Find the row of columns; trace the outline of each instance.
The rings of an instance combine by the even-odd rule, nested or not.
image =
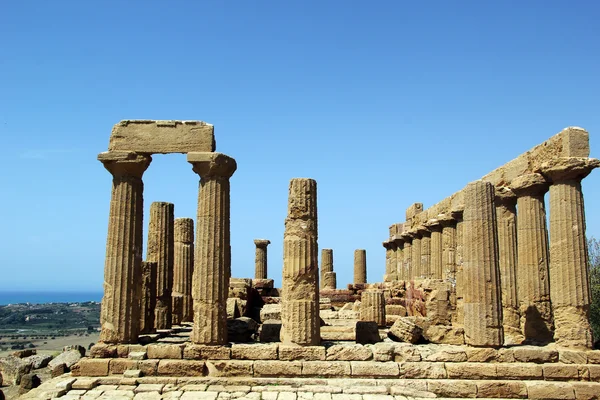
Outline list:
[[[598,160],[586,158],[565,158],[544,166],[541,173],[523,175],[512,181],[509,187],[497,189],[491,184],[480,181],[469,184],[464,190],[464,211],[456,210],[450,215],[442,215],[419,228],[393,236],[383,244],[387,252],[386,273],[402,280],[429,278],[456,281],[456,322],[465,326],[465,334],[470,345],[495,346],[522,342],[547,343],[553,339],[560,345],[571,347],[592,347],[592,340],[589,319],[590,292],[587,266],[588,262],[583,198],[580,181],[600,164]],[[550,227],[548,236],[544,196],[549,191],[550,203]]]
[[[189,153],[186,158],[200,177],[196,231],[197,247],[193,245],[193,221],[185,220],[174,224],[172,203],[154,203],[151,208],[147,261],[142,264],[143,232],[143,174],[151,162],[151,155],[123,151],[113,151],[99,154],[98,158],[113,177],[109,217],[104,279],[104,293],[101,312],[101,343],[136,343],[140,333],[154,327],[170,326],[172,319],[172,294],[181,297],[181,319],[193,312],[194,327],[192,334],[192,342],[206,344],[223,344],[227,342],[226,307],[230,274],[230,197],[229,179],[236,170],[235,160],[221,153]],[[173,277],[174,263],[188,266],[176,273]],[[192,252],[193,256],[193,275],[191,279],[191,300],[189,295],[190,283]]]

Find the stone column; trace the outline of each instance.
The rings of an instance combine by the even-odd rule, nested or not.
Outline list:
[[[323,289],[336,289],[337,284],[336,275],[333,268],[333,249],[322,249],[321,256],[321,278],[320,287]]]
[[[443,256],[442,227],[439,220],[435,219],[432,219],[427,222],[427,226],[431,233],[430,258],[430,278],[435,279],[444,279]]]
[[[464,325],[464,303],[463,295],[464,291],[463,284],[464,279],[463,278],[464,242],[464,231],[463,210],[461,207],[460,209],[452,210],[451,215],[456,221],[456,250],[455,254],[456,264],[456,283],[455,287],[456,297],[456,311],[453,323],[460,325]]]
[[[143,261],[142,264],[141,282],[140,317],[140,333],[150,333],[154,332],[155,320],[156,292],[157,264],[154,262]]]
[[[421,266],[420,264],[421,272],[421,279],[431,279],[431,233],[429,229],[424,226],[417,227],[418,233],[421,237]]]
[[[174,224],[174,267],[173,290],[173,301],[176,302],[180,297],[181,301],[180,313],[182,314],[173,317],[173,323],[179,322],[189,322],[193,321],[192,279],[194,260],[194,221],[190,218],[176,218]],[[174,305],[173,310],[177,309]]]
[[[198,344],[219,345],[227,343],[227,301],[231,271],[230,244],[230,179],[237,167],[235,159],[220,153],[188,153],[187,159],[192,165],[194,170],[200,177],[196,231],[196,241],[194,259],[194,271],[192,281],[192,293],[194,305],[194,324],[191,338],[192,342]]]
[[[600,165],[600,161],[596,159],[580,158],[568,158],[553,163],[545,168],[544,172],[552,181],[550,189],[550,296],[554,313],[554,321],[555,327],[554,338],[559,346],[582,348],[591,348],[593,344],[592,334],[589,322],[590,296],[588,269],[588,252],[585,231],[586,227],[583,196],[581,188],[581,180]]]
[[[465,203],[464,216],[464,267],[463,271],[465,280],[464,291],[464,321],[465,341],[468,345],[499,347],[503,345],[502,315],[498,256],[496,218],[494,200],[494,187],[490,182],[476,181],[468,184],[464,190]]]
[[[394,245],[391,239],[389,239],[381,243],[386,250],[386,254],[385,262],[386,260],[385,269],[384,282],[392,282],[395,278],[392,267],[394,260],[395,262],[396,255],[394,254],[393,247]]]
[[[362,249],[356,249],[354,252],[354,284],[362,284],[367,283],[367,278],[366,255],[366,250]]]
[[[402,237],[397,235],[392,238],[396,246],[396,260],[395,271],[397,280],[405,280],[404,267],[404,241]]]
[[[157,300],[155,310],[155,329],[167,329],[171,328],[172,322],[172,294],[174,262],[174,204],[165,202],[152,202],[150,209],[150,219],[148,235],[147,261],[157,263]]]
[[[256,247],[255,254],[255,279],[268,279],[267,258],[267,247],[270,243],[270,241],[265,239],[255,239],[254,242]]]
[[[441,215],[438,219],[442,228],[442,279],[446,279],[453,283],[456,283],[456,220],[449,215]]]
[[[519,305],[517,294],[517,285],[518,285],[516,272],[517,264],[517,241],[516,218],[516,197],[510,189],[506,188],[496,190],[495,195],[498,238],[499,261],[503,312],[503,321],[505,345],[520,344],[524,338],[521,332],[520,326]]]
[[[422,244],[422,236],[416,231],[414,230],[410,232],[413,239],[412,242],[412,254],[411,259],[412,275],[412,279],[421,279],[422,275],[421,262],[422,248],[421,250]]]
[[[403,271],[404,280],[410,280],[414,279],[413,277],[412,264],[412,237],[407,233],[403,233],[401,236],[404,241],[403,256],[403,267],[404,273]]]
[[[521,329],[527,343],[548,344],[553,339],[553,320],[550,299],[549,276],[549,256],[544,195],[549,185],[541,175],[536,173],[521,176],[512,181],[511,188],[517,196],[517,281]]]
[[[317,185],[315,180],[302,178],[291,179],[289,188],[288,213],[285,223],[283,272],[282,281],[281,316],[282,324],[280,336],[282,342],[286,344],[309,345],[318,345],[320,341],[320,329],[318,275],[318,254]]]
[[[151,157],[131,152],[114,152],[100,153],[98,158],[113,177],[109,216],[104,276],[104,293],[100,315],[101,328],[100,341],[107,343],[137,343],[140,327],[140,307],[141,285],[139,279],[141,272],[143,237],[143,188],[142,175],[151,162]]]
[[[360,321],[372,321],[376,322],[378,326],[383,327],[386,325],[385,303],[384,292],[381,290],[370,289],[362,292],[361,298],[360,315]]]

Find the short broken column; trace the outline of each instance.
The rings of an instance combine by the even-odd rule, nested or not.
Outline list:
[[[378,326],[383,327],[386,325],[385,300],[383,290],[369,289],[362,292],[361,298],[360,315],[360,321],[372,321],[376,322]]]
[[[430,273],[429,277],[433,279],[444,279],[443,266],[443,254],[442,231],[442,227],[439,220],[435,219],[430,219],[426,225],[431,233],[430,256]]]
[[[585,231],[586,227],[583,196],[581,188],[581,180],[600,165],[600,161],[596,159],[580,158],[566,158],[546,166],[543,171],[552,181],[549,191],[550,196],[550,296],[553,309],[555,326],[554,341],[561,346],[579,348],[592,348],[593,342],[589,319],[590,302],[591,302],[588,271],[588,252]]]
[[[254,243],[256,247],[255,252],[255,279],[268,279],[267,256],[267,247],[271,242],[265,239],[255,239]]]
[[[464,279],[464,321],[465,343],[474,346],[482,346],[501,347],[503,342],[501,298],[496,231],[496,220],[494,200],[494,187],[490,182],[476,181],[468,184],[464,190],[465,205],[464,214],[464,265],[463,269]]]
[[[367,283],[367,278],[366,255],[366,250],[362,249],[356,249],[354,252],[354,284],[362,284]]]
[[[100,341],[107,343],[137,343],[140,328],[140,307],[141,285],[139,278],[141,274],[143,239],[143,186],[142,175],[151,162],[151,156],[125,151],[114,151],[99,154],[98,159],[113,176],[109,216],[104,275],[104,294],[102,302],[100,320],[101,326]]]
[[[152,202],[150,209],[150,218],[148,234],[147,261],[157,263],[157,298],[155,310],[155,329],[169,329],[172,325],[172,293],[174,261],[174,204],[166,202]]]
[[[157,262],[152,262],[142,261],[141,287],[140,312],[140,333],[145,334],[154,332],[155,328],[155,317],[156,295]]]
[[[192,293],[194,305],[193,331],[191,337],[192,342],[197,344],[220,345],[227,343],[227,300],[231,273],[230,232],[230,179],[237,167],[236,161],[227,155],[219,153],[199,153],[188,153],[187,158],[193,169],[200,177],[198,200]]]
[[[517,294],[517,276],[516,272],[517,264],[516,196],[510,189],[506,188],[496,189],[495,193],[497,226],[498,232],[498,245],[503,314],[503,321],[505,345],[518,344],[524,340],[520,327],[519,304]]]
[[[174,225],[174,265],[173,288],[173,323],[189,322],[193,321],[192,277],[193,272],[194,248],[194,221],[190,218],[176,218]],[[180,300],[181,304],[178,308],[174,304]]]
[[[308,346],[320,344],[319,290],[318,285],[318,256],[317,185],[314,179],[296,178],[291,180],[289,187],[288,212],[285,222],[285,231],[284,236],[281,311],[281,319],[282,323],[280,337],[282,343]]]
[[[535,173],[520,176],[511,182],[510,188],[517,196],[517,280],[518,296],[520,307],[521,329],[527,343],[543,344],[551,342],[553,337],[553,319],[550,298],[549,275],[549,261],[548,242],[544,196],[548,187],[548,183],[542,175]]]
[[[320,288],[325,289],[336,289],[337,283],[336,274],[333,268],[333,249],[322,249],[321,253]]]

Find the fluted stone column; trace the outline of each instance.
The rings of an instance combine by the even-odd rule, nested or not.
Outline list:
[[[366,250],[362,249],[356,249],[354,252],[354,284],[360,284],[367,283],[367,278],[366,255]]]
[[[422,277],[421,261],[422,249],[422,236],[416,231],[410,231],[413,238],[412,243],[412,254],[411,258],[412,274],[412,279],[421,279]]]
[[[231,273],[230,224],[230,178],[238,167],[234,159],[221,153],[188,153],[187,159],[192,165],[194,170],[200,177],[196,231],[196,241],[194,259],[194,271],[192,281],[192,293],[194,305],[193,329],[191,339],[193,343],[216,345],[227,343],[227,311],[226,307]]]
[[[440,223],[437,219],[432,219],[427,222],[427,226],[431,233],[430,256],[430,272],[429,277],[433,279],[444,279],[443,266],[443,254],[442,231],[442,227]]]
[[[495,195],[498,238],[499,261],[500,271],[503,314],[503,321],[505,344],[508,345],[521,343],[524,339],[520,327],[519,304],[517,294],[517,276],[516,272],[517,264],[517,239],[516,216],[516,197],[512,191],[506,188],[496,190]]]
[[[175,304],[180,298],[181,304],[180,308],[173,306],[173,310],[180,310],[180,315],[173,315],[173,323],[188,322],[193,321],[192,274],[193,276],[194,250],[194,220],[190,218],[176,218],[174,224],[174,266],[173,289],[173,300]]]
[[[174,261],[174,204],[165,202],[152,202],[150,209],[150,218],[148,235],[147,260],[148,261],[157,263],[157,298],[155,310],[155,329],[169,329],[172,325],[172,296]]]
[[[289,188],[288,207],[288,213],[285,223],[282,284],[281,315],[282,324],[280,336],[282,342],[286,344],[309,345],[316,345],[320,343],[319,293],[318,282],[318,253],[317,186],[315,179],[296,178],[291,180]]]
[[[267,262],[267,247],[270,243],[270,241],[265,239],[255,239],[254,242],[256,247],[255,254],[255,279],[267,279],[268,275]]]
[[[403,256],[403,268],[404,280],[410,280],[414,279],[413,275],[412,266],[412,238],[408,233],[403,233],[401,236],[404,241]]]
[[[395,273],[395,269],[393,267],[396,260],[396,255],[393,249],[395,246],[391,239],[389,239],[381,243],[386,250],[386,258],[384,281],[386,282],[390,282],[396,279]]]
[[[550,298],[549,275],[549,256],[544,195],[548,187],[546,180],[539,174],[529,174],[518,177],[511,184],[511,188],[517,196],[517,281],[521,330],[525,337],[526,342],[543,344],[551,341],[553,337],[553,319]]]
[[[442,279],[447,279],[454,283],[456,279],[456,220],[449,215],[440,215],[438,218],[442,228]]]
[[[494,187],[490,182],[476,181],[468,184],[464,190],[465,204],[464,217],[464,320],[465,342],[470,345],[499,347],[503,345],[502,315],[498,256],[496,220],[494,200]]]
[[[385,303],[384,292],[381,290],[369,289],[362,292],[361,298],[360,315],[360,321],[372,321],[376,322],[378,326],[383,327],[386,325]]]
[[[591,348],[593,344],[592,334],[589,322],[590,296],[588,269],[588,252],[585,231],[586,227],[583,196],[581,188],[581,180],[600,165],[600,161],[596,159],[578,158],[567,158],[554,163],[543,171],[552,181],[550,188],[550,291],[555,327],[554,338],[559,346],[582,348]]]
[[[113,177],[109,216],[104,276],[104,294],[102,302],[100,321],[101,325],[100,341],[107,343],[136,343],[140,329],[140,307],[141,285],[140,281],[143,243],[143,188],[142,175],[151,162],[151,156],[129,152],[115,152],[100,153],[98,158]]]
[[[421,266],[420,264],[421,272],[421,278],[426,279],[431,278],[431,231],[425,226],[421,226],[418,228],[418,232],[421,236]]]
[[[151,262],[143,261],[141,268],[141,288],[140,311],[140,333],[150,333],[154,332],[155,320],[156,292],[157,264],[156,262]]]
[[[320,274],[321,276],[320,287],[323,289],[336,289],[337,283],[336,274],[333,268],[333,249],[322,249],[321,256],[321,270]]]
[[[453,323],[460,325],[464,325],[464,301],[463,296],[464,292],[463,281],[464,283],[463,274],[464,248],[464,232],[463,209],[452,210],[451,215],[456,221],[456,250],[455,254],[456,264],[456,287],[455,285],[456,293],[456,311]]]
[[[392,238],[396,246],[396,256],[395,263],[396,263],[395,267],[396,279],[399,280],[405,280],[404,267],[404,239],[399,235],[397,235]]]

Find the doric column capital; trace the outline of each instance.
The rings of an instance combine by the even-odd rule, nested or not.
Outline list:
[[[422,237],[425,236],[429,236],[431,233],[431,231],[428,226],[422,225],[420,225],[416,227],[416,229],[417,235]]]
[[[518,197],[532,195],[530,196],[543,195],[548,190],[549,184],[547,180],[539,173],[531,173],[529,174],[521,175],[513,180],[510,185],[510,188]]]
[[[254,242],[255,246],[259,248],[265,248],[271,243],[270,240],[264,239],[255,239]]]
[[[436,218],[436,219],[440,224],[443,227],[451,226],[455,226],[457,221],[456,220],[456,219],[449,214],[439,214]]]
[[[508,187],[505,186],[501,187],[495,187],[495,203],[497,206],[504,205],[515,205],[517,200],[517,195]]]
[[[405,240],[400,234],[396,235],[394,235],[389,239],[397,246],[399,246],[403,244]]]
[[[191,218],[176,218],[174,221],[174,238],[175,242],[188,243],[193,243],[194,239],[194,220]]]
[[[464,211],[464,204],[461,204],[456,206],[450,210],[450,215],[454,220],[458,222],[458,221],[462,220]]]
[[[150,155],[133,152],[123,151],[110,151],[101,153],[98,156],[98,160],[103,163],[104,167],[115,177],[130,176],[132,177],[141,178],[143,174],[150,164],[152,159]]]
[[[431,218],[433,219],[429,219],[426,223],[425,221],[424,226],[432,232],[437,231],[441,231],[442,227],[440,220],[439,220],[436,218]]]
[[[237,168],[236,160],[222,153],[210,152],[193,152],[187,154],[187,161],[192,164],[194,173],[195,171],[202,179],[217,177],[230,178]]]
[[[391,250],[393,245],[393,243],[391,239],[389,239],[387,240],[382,242],[382,246],[387,250]]]
[[[580,180],[584,178],[594,169],[600,167],[600,160],[594,158],[566,157],[542,164],[541,170],[543,175],[553,182],[559,182],[569,180]]]

